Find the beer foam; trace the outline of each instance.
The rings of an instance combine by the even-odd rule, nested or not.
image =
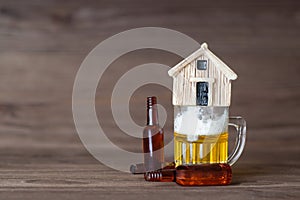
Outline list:
[[[216,135],[226,131],[227,129],[228,112],[227,108],[202,107],[196,106],[188,106],[180,112],[175,116],[174,125],[174,131],[180,134],[187,135],[187,139],[190,141],[194,141],[197,140],[199,135]]]

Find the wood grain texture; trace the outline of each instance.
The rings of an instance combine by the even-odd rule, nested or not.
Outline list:
[[[8,1],[0,0],[0,181],[0,199],[158,199],[193,199],[197,198],[210,199],[300,199],[300,148],[299,144],[300,114],[300,50],[300,2],[291,0],[259,1],[191,1],[187,2],[162,0],[158,1],[86,1],[30,0],[24,1],[12,0]],[[199,42],[207,41],[211,49],[239,75],[239,79],[232,84],[231,115],[242,115],[248,122],[248,137],[245,151],[233,169],[233,184],[227,187],[180,187],[173,183],[150,183],[143,181],[143,177],[119,172],[109,168],[98,162],[86,151],[77,135],[72,118],[71,99],[74,78],[81,63],[91,49],[106,38],[125,30],[143,26],[158,26],[174,29],[189,35]],[[120,58],[110,66],[99,83],[96,99],[96,107],[99,120],[112,141],[126,150],[138,152],[141,146],[141,141],[124,134],[116,127],[110,109],[110,97],[114,85],[123,74],[134,66],[147,62],[158,62],[173,66],[182,59],[167,52],[148,50],[131,53]],[[172,115],[171,92],[161,87],[153,85],[142,87],[134,93],[129,106],[133,118],[139,126],[145,124],[145,97],[154,94],[158,97],[158,101],[167,108],[168,117],[164,132],[172,133]]]

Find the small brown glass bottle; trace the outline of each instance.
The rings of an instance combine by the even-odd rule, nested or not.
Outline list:
[[[226,164],[203,164],[201,165],[182,165],[177,167],[176,170],[176,183],[180,185],[187,186],[213,185],[229,185],[232,179],[232,171],[230,165]]]
[[[164,161],[164,148],[163,150],[164,144],[163,130],[159,125],[158,118],[157,101],[156,97],[147,97],[147,124],[143,131],[143,142],[144,162],[145,170],[148,171],[154,171],[161,168]]]
[[[219,185],[227,185],[231,183],[232,177],[232,171],[230,165],[226,164],[202,164],[200,165],[180,165],[175,169],[159,170],[145,173],[144,177],[146,181],[165,182],[170,182],[174,181],[178,184],[184,186]]]

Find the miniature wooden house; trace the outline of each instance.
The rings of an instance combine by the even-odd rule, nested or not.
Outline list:
[[[208,45],[205,43],[203,43],[200,48],[168,71],[168,73],[173,79],[173,105],[188,105],[211,106],[229,106],[231,98],[231,80],[237,79],[237,74],[233,72],[230,68],[208,49]]]

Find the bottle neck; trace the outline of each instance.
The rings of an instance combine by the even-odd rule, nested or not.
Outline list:
[[[147,109],[147,125],[156,125],[160,124],[158,122],[158,114],[157,105],[155,104],[151,106],[148,106]]]

